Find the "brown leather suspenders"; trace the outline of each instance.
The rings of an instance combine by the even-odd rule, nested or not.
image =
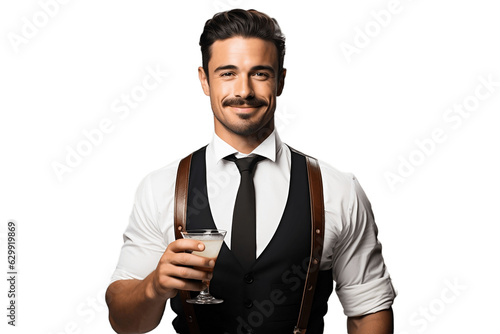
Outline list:
[[[188,194],[189,172],[191,163],[192,154],[181,160],[178,168],[175,188],[174,211],[175,239],[182,239],[181,231],[186,231],[187,200]],[[190,334],[200,334],[199,328],[196,319],[193,305],[186,302],[186,300],[190,298],[190,292],[182,290],[179,291]]]
[[[318,161],[314,158],[305,155],[307,164],[310,197],[311,215],[311,249],[309,265],[306,278],[301,305],[298,320],[293,333],[296,334],[305,334],[312,306],[323,248],[324,230],[325,224],[323,190],[321,173]],[[297,151],[291,148],[295,153]]]
[[[304,155],[306,159],[309,184],[311,215],[311,249],[309,265],[306,278],[298,320],[293,333],[296,334],[305,334],[312,306],[323,246],[324,230],[324,206],[322,181],[320,168],[317,160],[295,150],[290,148],[294,152]],[[186,219],[189,176],[192,154],[181,160],[178,169],[175,189],[174,214],[175,235],[176,239],[182,238],[181,231],[186,230]],[[194,311],[193,305],[186,302],[190,295],[189,291],[179,291],[190,333],[191,334],[200,334]]]

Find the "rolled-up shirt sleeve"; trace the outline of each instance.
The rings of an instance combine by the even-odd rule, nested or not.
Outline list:
[[[143,279],[153,271],[156,267],[167,246],[164,236],[158,225],[158,211],[152,189],[151,182],[151,175],[147,175],[141,182],[136,192],[134,203],[127,228],[123,235],[124,244],[122,246],[117,266],[111,278],[111,282],[123,279]]]
[[[396,295],[382,255],[382,246],[377,237],[378,231],[374,219],[370,203],[356,178],[352,176],[350,194],[347,216],[333,252],[333,276],[336,283],[336,292],[346,315],[350,317],[368,314],[390,308]]]

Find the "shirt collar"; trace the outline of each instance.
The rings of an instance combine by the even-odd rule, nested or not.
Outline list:
[[[235,154],[237,158],[240,158],[254,154],[262,156],[274,162],[276,161],[277,154],[282,145],[282,143],[276,130],[273,130],[273,132],[256,148],[249,154],[244,154],[238,151],[230,145],[221,139],[215,132],[211,144],[214,153],[215,163],[218,163],[225,157],[232,154]]]

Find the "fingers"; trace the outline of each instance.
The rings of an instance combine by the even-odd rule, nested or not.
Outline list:
[[[166,250],[160,260],[154,273],[153,282],[153,288],[158,295],[168,296],[177,290],[199,291],[204,290],[207,286],[202,282],[212,280],[212,270],[215,264],[214,260],[185,252],[198,251],[202,251],[206,248],[203,243],[199,241],[187,239],[179,239],[169,244]]]
[[[161,274],[156,271],[153,272],[149,281],[149,286],[147,296],[152,299],[157,299],[166,300],[175,297],[177,294],[178,290],[195,291],[201,291],[205,289],[206,285],[200,280],[196,280],[184,279],[176,277]]]
[[[213,275],[212,272],[198,268],[185,266],[172,263],[165,262],[160,264],[157,269],[159,271],[159,275],[164,276],[173,277],[182,279],[206,281],[211,280]],[[197,257],[195,255],[185,254],[190,256]]]
[[[170,243],[160,261],[162,260],[175,265],[185,266],[189,266],[205,268],[214,268],[215,262],[208,258],[187,253],[185,252],[198,251],[202,251],[205,249],[205,245],[201,242],[196,240],[184,239],[180,239]]]
[[[168,251],[169,250],[176,253],[188,251],[203,251],[204,249],[204,245],[201,241],[190,239],[178,239],[168,245],[167,250]]]
[[[205,268],[209,269],[214,267],[214,261],[211,259],[202,257],[197,255],[186,253],[172,253],[167,255],[165,260],[174,265],[181,266],[190,266],[200,268]]]
[[[205,290],[206,286],[207,285],[200,280],[195,280],[179,278],[174,276],[160,275],[157,280],[155,288],[159,295],[173,290],[199,291]]]

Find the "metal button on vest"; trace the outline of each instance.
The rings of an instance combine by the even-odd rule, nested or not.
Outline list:
[[[243,305],[247,308],[251,308],[253,307],[253,303],[250,299],[246,299],[243,301]]]
[[[253,273],[246,273],[244,277],[244,281],[248,284],[250,284],[254,282],[254,278]]]

